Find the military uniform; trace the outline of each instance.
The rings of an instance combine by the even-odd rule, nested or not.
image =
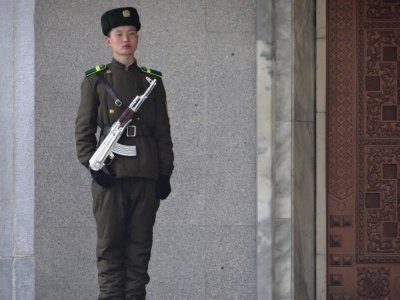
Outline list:
[[[155,78],[158,83],[140,108],[136,117],[130,125],[136,126],[136,137],[129,137],[125,133],[118,142],[125,145],[135,145],[138,153],[136,157],[118,156],[108,168],[118,178],[137,177],[157,179],[159,174],[166,175],[171,175],[173,167],[173,156],[168,113],[167,108],[165,91],[161,77],[149,73],[138,67],[136,62],[131,65],[127,71],[124,64],[114,60],[100,71],[86,77],[83,81],[81,87],[81,102],[78,112],[76,123],[76,139],[78,158],[81,163],[87,167],[90,158],[96,150],[97,140],[95,135],[97,127],[104,128],[109,127],[118,120],[123,111],[137,95],[142,94],[148,87],[147,77]],[[122,105],[118,106],[109,94],[101,81],[100,76],[114,89]]]
[[[136,62],[128,67],[114,59],[111,63],[88,71],[81,85],[81,100],[76,119],[76,143],[78,159],[85,167],[89,168],[89,161],[99,143],[96,134],[98,128],[102,128],[104,137],[107,130],[119,117],[135,96],[143,94],[149,85],[146,76],[157,80],[157,84],[142,105],[130,125],[131,133],[125,132],[118,143],[136,148],[136,156],[116,155],[107,169],[113,178],[112,185],[105,187],[92,180],[93,211],[97,227],[97,247],[96,251],[100,292],[99,299],[145,299],[145,285],[150,281],[147,271],[151,253],[153,228],[160,200],[156,193],[160,178],[170,178],[173,168],[173,154],[169,120],[166,101],[166,96],[160,73],[147,69],[139,68]],[[110,86],[118,98],[117,102],[106,88],[106,84]]]

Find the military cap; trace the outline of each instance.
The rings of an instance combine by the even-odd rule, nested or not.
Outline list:
[[[135,27],[139,32],[141,26],[138,13],[136,9],[132,7],[121,7],[123,8],[118,8],[110,10],[104,13],[101,17],[101,22],[102,30],[103,34],[107,36],[112,29],[119,26],[127,25],[131,25]]]

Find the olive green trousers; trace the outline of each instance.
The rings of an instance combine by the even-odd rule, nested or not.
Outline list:
[[[153,228],[160,201],[155,194],[155,181],[150,179],[136,178],[128,178],[124,179],[117,179],[114,185],[109,188],[105,188],[92,181],[93,211],[97,227],[97,244],[96,253],[97,257],[98,279],[100,291],[99,299],[121,299],[126,300],[145,299],[146,291],[145,285],[151,280],[148,274],[148,265],[150,260],[153,237]]]

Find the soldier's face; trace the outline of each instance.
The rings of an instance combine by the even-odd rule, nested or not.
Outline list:
[[[138,32],[134,26],[124,25],[125,26],[120,26],[112,29],[109,35],[106,39],[107,45],[112,49],[113,53],[119,56],[129,56],[133,55],[137,48],[138,40]]]

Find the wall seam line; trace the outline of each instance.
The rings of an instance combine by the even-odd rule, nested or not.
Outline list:
[[[16,56],[15,52],[16,48],[16,21],[15,23],[16,11],[15,3],[13,0],[13,13],[12,11],[13,19],[13,26],[12,41],[13,45],[12,48],[13,52],[12,59],[12,100],[12,146],[11,144],[12,151],[12,212],[13,217],[12,221],[13,223],[12,230],[12,241],[13,245],[12,262],[12,299],[15,300],[16,298],[16,272],[15,267],[16,247],[16,243],[15,239],[16,229],[16,186],[15,182],[16,176],[15,170],[16,168],[15,164],[16,160],[15,148],[16,138],[15,132],[16,106],[15,102],[16,94],[16,86],[15,82],[16,70]]]

